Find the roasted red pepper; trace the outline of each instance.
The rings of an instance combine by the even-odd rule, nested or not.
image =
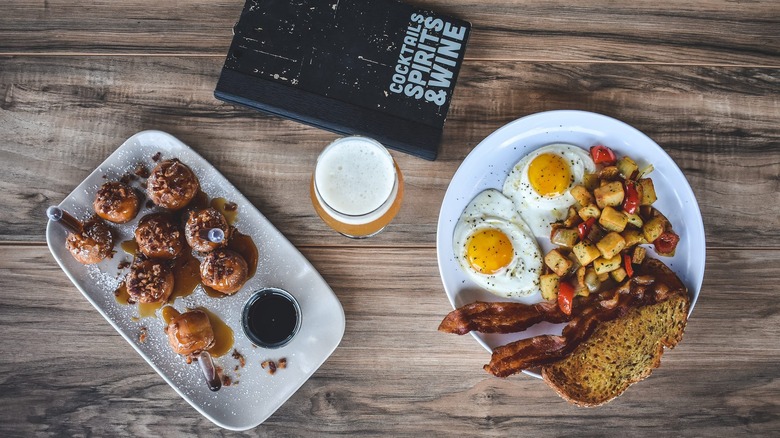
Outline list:
[[[577,228],[578,228],[578,232],[580,240],[584,240],[589,234],[592,228],[596,221],[596,218],[590,218],[584,222],[580,223]]]
[[[573,300],[575,292],[573,286],[567,282],[563,281],[559,282],[558,301],[558,305],[560,309],[563,313],[567,315],[571,315],[572,309]]]
[[[635,181],[626,180],[624,183],[625,195],[624,200],[622,206],[623,211],[628,214],[634,214],[637,210],[639,206],[639,195],[635,185]]]
[[[631,256],[627,255],[629,254],[624,254],[623,256],[624,264],[624,268],[626,272],[628,277],[633,277],[634,271],[633,269]]]
[[[656,252],[663,255],[673,255],[675,251],[677,245],[680,239],[678,235],[671,231],[665,231],[653,242]]]
[[[610,165],[615,164],[616,160],[616,156],[614,152],[609,148],[605,146],[601,145],[595,145],[590,148],[590,152],[594,162],[597,164],[603,164]]]

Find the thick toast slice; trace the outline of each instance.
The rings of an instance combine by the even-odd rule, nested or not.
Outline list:
[[[659,366],[664,347],[673,348],[682,338],[689,308],[689,299],[686,293],[678,293],[659,303],[634,309],[623,317],[600,325],[589,339],[578,347],[571,355],[560,361],[542,368],[542,377],[561,397],[579,406],[589,407],[601,405],[620,395],[632,384],[649,376],[653,369]]]

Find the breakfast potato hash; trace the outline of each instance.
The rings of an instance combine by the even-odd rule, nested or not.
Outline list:
[[[651,205],[658,199],[652,180],[648,175],[653,171],[652,164],[642,168],[632,158],[625,156],[618,159],[611,149],[602,145],[590,147],[590,153],[598,168],[597,172],[585,175],[583,182],[571,188],[570,193],[576,202],[568,208],[565,219],[553,224],[550,239],[558,247],[548,252],[544,257],[545,271],[539,280],[543,299],[557,301],[561,311],[570,315],[574,296],[587,296],[604,288],[634,276],[634,266],[643,263],[647,249],[641,245],[652,244],[659,255],[672,257],[680,237],[673,231],[670,221]]]

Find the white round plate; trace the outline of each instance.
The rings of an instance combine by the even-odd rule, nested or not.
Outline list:
[[[658,196],[655,206],[669,219],[680,240],[674,257],[658,257],[677,273],[689,290],[692,310],[697,300],[703,279],[705,263],[705,238],[702,218],[696,199],[684,175],[667,153],[649,137],[631,126],[610,117],[588,112],[564,110],[538,113],[513,121],[494,132],[477,145],[465,159],[453,177],[443,200],[437,228],[437,256],[440,273],[447,296],[454,308],[476,301],[508,301],[482,289],[469,279],[456,260],[453,250],[453,231],[460,215],[470,200],[485,189],[493,188],[501,191],[505,179],[515,164],[526,154],[543,146],[554,143],[567,143],[587,150],[591,145],[602,144],[613,149],[618,156],[628,155],[642,164],[652,163],[654,171],[649,175],[653,180]],[[510,334],[492,334],[472,333],[476,340],[490,352],[496,347],[521,339],[547,333],[559,333],[563,325],[540,323],[523,332]],[[533,304],[542,300],[540,294],[535,294],[513,300]],[[549,241],[539,241],[542,251],[546,253],[552,246]],[[538,372],[526,371],[530,375],[539,377]]]

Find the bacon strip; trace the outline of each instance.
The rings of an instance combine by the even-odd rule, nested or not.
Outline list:
[[[485,333],[510,333],[522,331],[540,322],[545,321],[555,323],[560,323],[570,321],[572,316],[562,313],[555,302],[548,301],[530,305],[512,302],[481,302],[477,301],[454,310],[445,317],[438,328],[439,331],[461,335],[474,331]]]
[[[615,305],[610,308],[606,308],[597,303],[590,306],[567,325],[562,336],[543,335],[524,339],[501,346],[494,349],[490,363],[484,366],[485,370],[498,377],[506,377],[526,369],[547,365],[563,359],[573,352],[581,343],[588,340],[600,323],[613,320],[625,315],[628,311],[641,305],[644,300],[638,299],[634,294],[619,294]]]
[[[547,365],[563,359],[573,352],[581,343],[587,341],[595,331],[599,324],[623,317],[632,309],[661,302],[677,294],[687,294],[687,290],[676,275],[661,261],[651,260],[641,266],[640,272],[645,278],[635,278],[608,292],[600,294],[599,299],[591,302],[580,308],[580,313],[570,321],[564,329],[561,336],[544,335],[524,339],[498,347],[493,352],[490,363],[484,366],[485,370],[498,377],[506,377],[526,369]]]
[[[589,339],[599,324],[622,317],[634,308],[664,301],[674,294],[687,294],[687,290],[678,277],[661,261],[649,258],[635,270],[635,276],[614,289],[579,298],[570,315],[563,314],[553,300],[532,305],[510,302],[475,302],[461,307],[449,313],[440,324],[439,331],[461,335],[474,331],[485,333],[507,333],[520,332],[542,321],[554,323],[568,322],[561,336],[545,335],[524,339],[495,348],[490,363],[484,366],[485,370],[499,377],[505,377],[527,369],[542,366],[564,359],[582,343]]]

